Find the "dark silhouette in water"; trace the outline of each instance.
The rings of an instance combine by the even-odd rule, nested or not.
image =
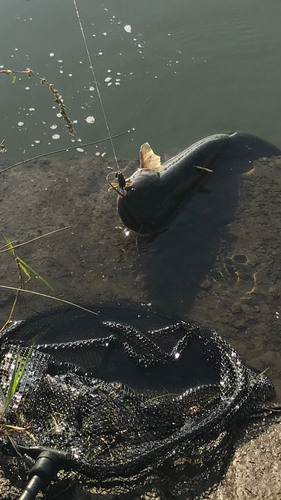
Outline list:
[[[142,145],[140,151],[140,168],[128,179],[119,186],[122,190],[118,198],[118,209],[120,217],[127,227],[139,233],[149,234],[161,227],[178,209],[183,201],[190,197],[201,184],[208,173],[213,172],[218,159],[229,142],[229,135],[221,134],[208,137],[196,143],[161,165],[159,156],[155,155],[148,143]]]
[[[268,142],[251,135],[238,132],[228,137],[227,143],[216,162],[214,172],[207,175],[204,181],[204,188],[209,194],[198,193],[181,206],[177,213],[160,234],[152,235],[144,253],[141,257],[141,266],[145,270],[146,284],[150,300],[169,311],[179,314],[186,314],[198,291],[198,285],[215,263],[222,241],[226,239],[231,241],[230,226],[236,212],[238,200],[238,184],[240,175],[252,169],[252,162],[262,157],[268,158],[281,155],[281,150]]]

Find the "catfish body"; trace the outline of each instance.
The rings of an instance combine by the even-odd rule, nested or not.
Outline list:
[[[202,183],[205,177],[215,168],[216,162],[227,145],[230,137],[228,134],[216,134],[199,141],[161,165],[160,157],[154,154],[148,143],[141,146],[140,153],[140,168],[127,180],[121,195],[118,196],[118,209],[119,215],[126,227],[140,233],[148,234],[158,229],[165,224],[185,200],[194,193]]]

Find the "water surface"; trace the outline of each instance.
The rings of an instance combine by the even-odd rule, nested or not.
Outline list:
[[[89,303],[99,300],[132,301],[151,305],[211,325],[230,340],[249,363],[261,369],[270,366],[274,380],[279,384],[279,319],[280,309],[278,232],[280,216],[279,197],[280,193],[279,162],[261,162],[256,173],[248,178],[234,175],[232,185],[228,177],[216,181],[210,198],[195,197],[187,211],[181,211],[167,232],[145,244],[124,232],[116,212],[115,194],[107,194],[106,175],[115,169],[110,143],[82,149],[81,144],[107,137],[107,130],[97,91],[98,84],[111,134],[135,129],[113,142],[122,169],[130,162],[135,169],[140,145],[148,140],[157,154],[183,149],[197,140],[214,133],[240,130],[263,137],[280,148],[280,45],[281,41],[280,22],[281,4],[275,0],[243,0],[190,1],[182,0],[104,1],[76,0],[85,39],[84,41],[73,1],[1,0],[0,69],[24,70],[29,68],[55,85],[62,95],[77,134],[71,135],[58,113],[59,109],[47,87],[24,75],[18,75],[14,84],[10,75],[0,74],[1,107],[0,140],[5,139],[7,152],[0,156],[2,166],[56,149],[76,146],[77,150],[27,164],[2,175],[1,190],[1,230],[14,241],[25,241],[58,228],[72,226],[69,230],[21,249],[20,256],[45,277],[55,289],[55,295],[74,302]],[[1,256],[1,282],[18,287],[17,269],[8,253]],[[16,317],[23,317],[50,306],[50,302],[25,298],[21,302]],[[1,293],[1,313],[4,321],[11,307],[13,296]],[[49,293],[33,280],[28,287]]]
[[[116,141],[115,145],[118,157],[136,157],[141,143],[148,140],[160,155],[172,147],[185,148],[189,144],[207,135],[218,132],[240,130],[258,135],[280,146],[279,116],[281,111],[279,53],[281,38],[279,26],[281,7],[277,0],[270,0],[266,3],[261,0],[218,0],[214,2],[177,0],[172,3],[164,0],[144,1],[105,1],[77,0],[77,6],[94,70],[104,103],[105,110],[112,135],[135,127],[135,132]],[[19,70],[30,68],[56,86],[63,96],[70,118],[75,121],[76,134],[75,139],[69,135],[63,121],[56,116],[59,110],[48,90],[33,79],[23,76],[13,84],[7,75],[0,75],[1,100],[1,138],[5,138],[9,156],[15,158],[32,155],[63,147],[78,145],[77,141],[87,142],[108,136],[96,91],[96,85],[90,66],[75,7],[72,0],[40,2],[33,0],[1,0],[0,67]],[[112,154],[110,147],[104,146],[86,151]],[[88,124],[85,120],[89,115],[95,118],[95,124]]]

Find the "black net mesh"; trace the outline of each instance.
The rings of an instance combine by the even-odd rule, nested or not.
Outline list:
[[[10,379],[19,351],[22,358],[26,357],[32,344],[34,348],[19,387],[6,414],[7,421],[16,426],[28,426],[28,432],[13,434],[14,441],[25,446],[54,448],[67,452],[67,466],[103,483],[122,478],[122,488],[127,488],[141,479],[147,483],[160,469],[167,471],[175,480],[188,466],[189,476],[184,479],[195,492],[207,463],[206,487],[210,481],[215,453],[223,460],[227,437],[242,418],[256,412],[265,402],[274,396],[273,386],[265,374],[258,373],[244,365],[235,351],[216,332],[193,323],[177,320],[144,310],[104,307],[97,316],[73,309],[59,309],[15,324],[4,332],[1,342],[0,361],[0,380],[4,398],[7,393]]]

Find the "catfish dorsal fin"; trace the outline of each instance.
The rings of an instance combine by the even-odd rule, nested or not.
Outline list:
[[[161,159],[160,156],[156,155],[151,148],[148,142],[146,142],[141,146],[140,151],[140,169],[147,169],[158,170],[162,167],[161,163]]]

